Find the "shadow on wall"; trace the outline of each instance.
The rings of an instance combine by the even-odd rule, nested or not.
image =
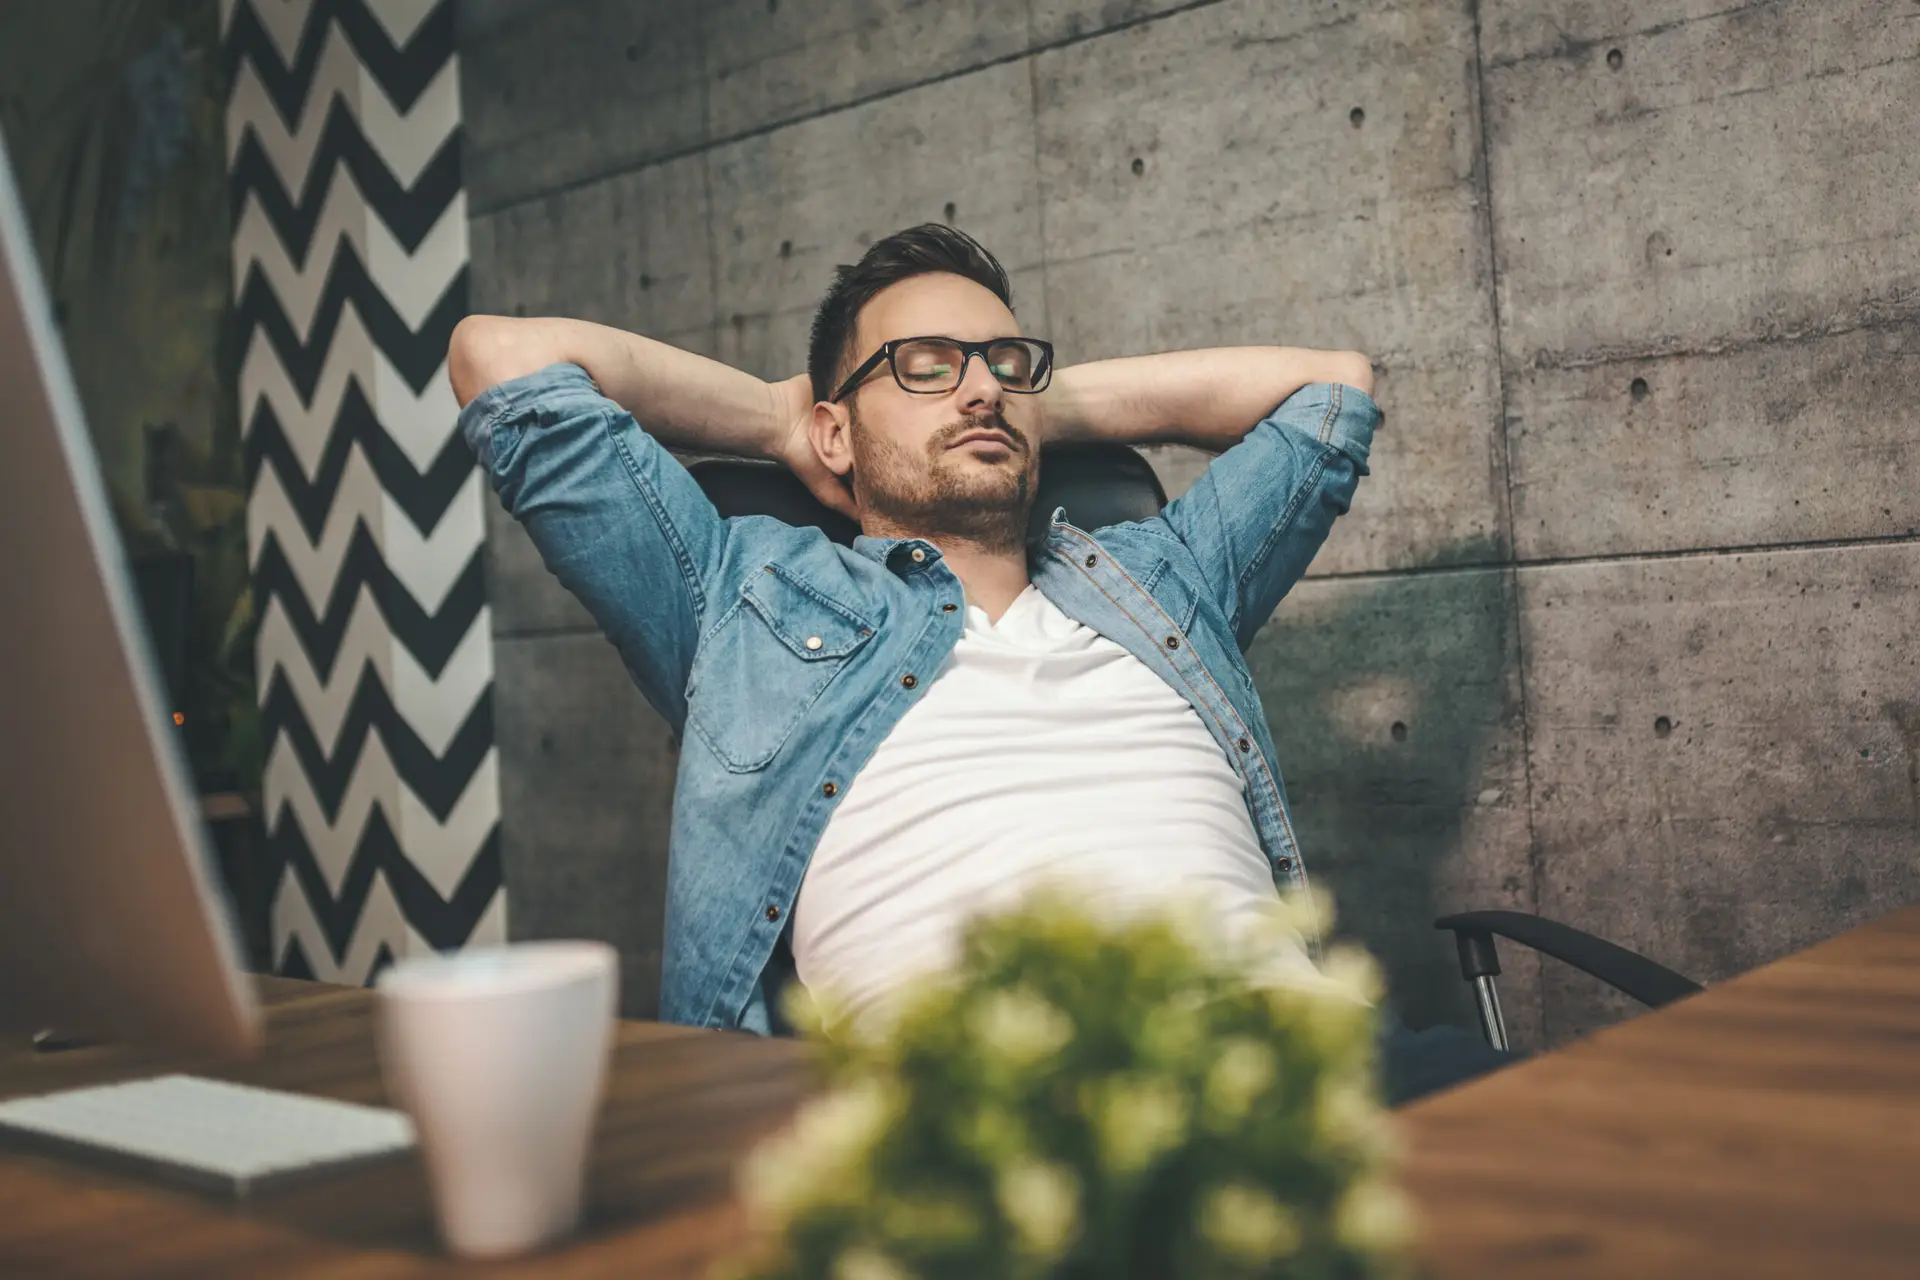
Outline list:
[[[1383,963],[1394,1008],[1415,1028],[1439,1022],[1472,1025],[1472,1010],[1448,937],[1432,929],[1433,919],[1453,909],[1532,908],[1512,569],[1495,567],[1302,582],[1258,635],[1247,655],[1274,737],[1309,875],[1335,900],[1338,934],[1364,945]],[[1531,959],[1505,955],[1512,979],[1502,985],[1517,1039],[1535,1042],[1539,1004]],[[1501,552],[1490,539],[1450,546],[1435,561],[1442,564],[1498,562]]]

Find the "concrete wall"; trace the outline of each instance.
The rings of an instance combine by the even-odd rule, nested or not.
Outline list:
[[[1252,658],[1313,869],[1337,894],[1344,926],[1387,960],[1397,1001],[1415,1024],[1470,1016],[1436,913],[1469,906],[1533,909],[1595,930],[1704,980],[1721,979],[1920,897],[1920,489],[1920,228],[1920,3],[1880,0],[1715,5],[1696,0],[1201,0],[717,1],[703,4],[470,0],[461,11],[476,309],[581,315],[627,326],[777,378],[803,369],[806,323],[833,266],[898,226],[946,217],[980,237],[1009,265],[1022,318],[1074,359],[1248,341],[1359,347],[1375,355],[1388,421],[1358,506],[1256,642]],[[517,532],[496,515],[491,537],[507,864],[520,930],[602,933],[654,966],[675,744]],[[1510,953],[1504,990],[1518,1039],[1554,1043],[1629,1012],[1590,981]],[[1177,491],[1205,460],[1170,448],[1154,461]]]

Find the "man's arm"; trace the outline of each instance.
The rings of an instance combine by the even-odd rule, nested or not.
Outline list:
[[[703,452],[761,456],[777,431],[772,388],[764,381],[715,361],[649,338],[590,322],[556,318],[514,318],[478,315],[465,318],[454,330],[448,354],[450,380],[457,400],[463,407],[487,387],[563,362],[583,367],[606,396],[646,421],[649,433],[671,447]]]
[[[1315,383],[1342,383],[1371,396],[1373,383],[1370,362],[1361,353],[1284,347],[1234,347],[1191,350],[1095,361],[1059,369],[1041,398],[1045,409],[1045,438],[1049,441],[1111,440],[1134,445],[1182,443],[1220,453],[1240,441],[1265,415],[1302,388]]]
[[[1168,525],[1192,553],[1243,650],[1311,561],[1366,473],[1372,434],[1382,415],[1371,399],[1371,365],[1359,353],[1268,347],[1201,350],[1101,361],[1059,370],[1047,392],[1047,440],[1116,440],[1131,444],[1177,442],[1223,451],[1194,485],[1161,513]]]
[[[729,530],[690,474],[666,449],[663,440],[708,452],[765,453],[780,433],[773,392],[761,381],[665,344],[600,326],[567,321],[471,317],[457,326],[449,352],[449,372],[461,410],[459,426],[507,511],[526,527],[547,568],[585,605],[615,647],[649,701],[676,730],[685,718],[685,684],[709,607],[709,586],[723,559]]]
[[[449,349],[449,373],[456,398],[463,406],[484,389],[562,362],[584,368],[603,394],[644,423],[647,433],[669,447],[686,452],[774,459],[791,468],[822,501],[852,515],[852,500],[844,485],[820,462],[806,435],[812,407],[810,394],[796,395],[796,379],[774,385],[727,365],[653,339],[595,323],[567,319],[470,316],[456,326]]]

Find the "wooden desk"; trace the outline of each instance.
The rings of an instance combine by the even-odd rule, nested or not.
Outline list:
[[[787,1120],[809,1083],[802,1045],[745,1035],[630,1022],[619,1027],[588,1188],[589,1205],[583,1237],[561,1252],[485,1267],[457,1262],[439,1252],[422,1166],[414,1158],[271,1194],[246,1207],[50,1159],[0,1152],[0,1278],[174,1276],[199,1280],[295,1277],[403,1277],[459,1275],[632,1278],[705,1276],[709,1262],[730,1252],[743,1225],[731,1201],[733,1164],[757,1139]],[[267,1050],[260,1061],[205,1074],[347,1100],[386,1104],[373,1047],[371,992],[267,977],[258,980],[268,1004]],[[104,1046],[45,1056],[10,1046],[0,1052],[0,1096],[14,1096],[181,1067]]]
[[[1548,1056],[1407,1109],[1408,1179],[1426,1221],[1425,1256],[1435,1277],[1726,1277],[1836,1280],[1920,1275],[1920,1028],[1920,908],[1914,908]],[[653,1277],[699,1276],[738,1239],[742,1223],[729,1198],[733,1163],[760,1135],[781,1124],[808,1086],[802,1048],[792,1043],[630,1022],[621,1026],[591,1184],[585,1236],[567,1249],[511,1264],[469,1268],[439,1255],[420,1168],[411,1161],[269,1197],[246,1209],[46,1159],[0,1154],[0,1276],[404,1277],[460,1274]],[[264,1060],[218,1075],[351,1100],[384,1102],[373,1053],[367,992],[268,979],[269,1047]],[[12,1049],[0,1052],[0,1097],[119,1077],[165,1065],[104,1049],[41,1057]]]
[[[1434,1275],[1464,1280],[1491,1277],[1739,1277],[1743,1280],[1920,1276],[1920,906],[1901,912],[1552,1054],[1415,1105],[1402,1114],[1410,1149],[1409,1186],[1421,1207]]]

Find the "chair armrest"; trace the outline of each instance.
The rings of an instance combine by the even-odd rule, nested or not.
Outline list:
[[[1497,975],[1500,970],[1491,937],[1499,935],[1565,962],[1654,1009],[1703,990],[1699,984],[1643,956],[1565,924],[1527,913],[1497,910],[1460,913],[1435,920],[1436,929],[1453,931],[1459,948],[1463,975],[1470,983],[1475,977]]]

